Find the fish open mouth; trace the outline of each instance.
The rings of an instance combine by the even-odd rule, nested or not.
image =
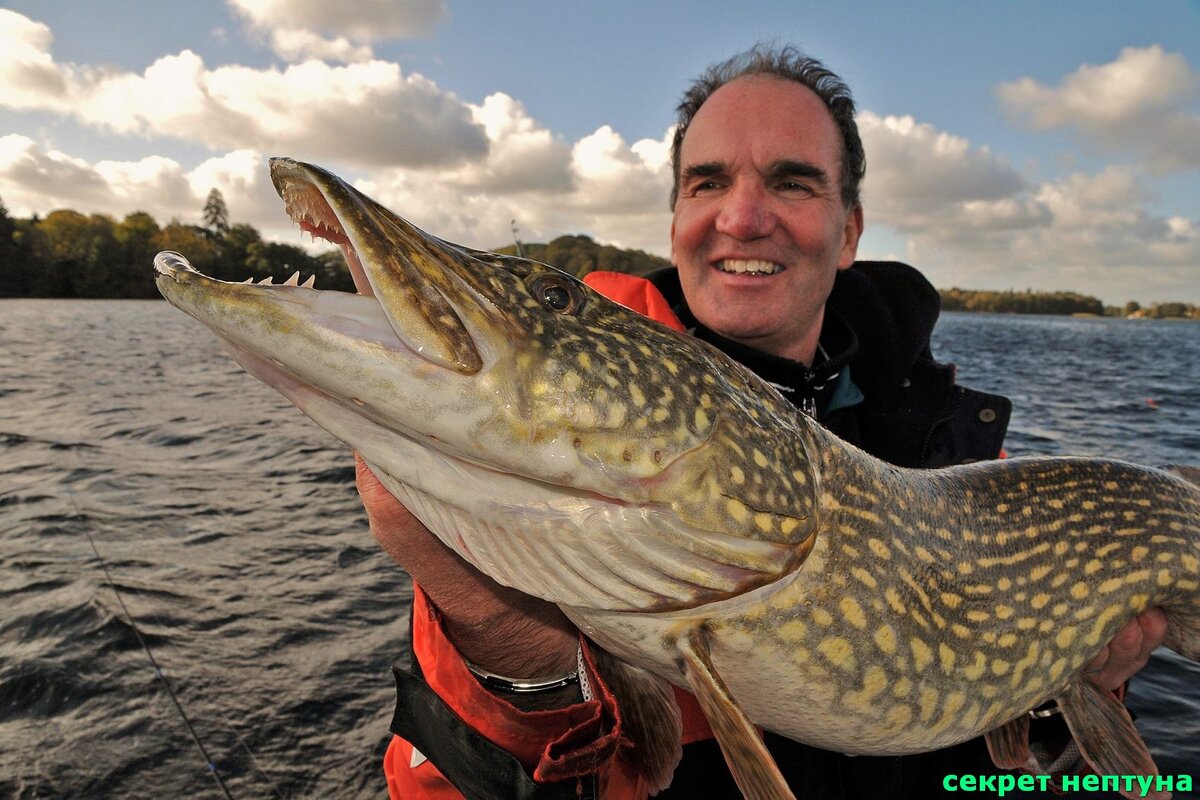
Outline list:
[[[484,330],[492,322],[480,308],[490,307],[468,281],[471,253],[427,234],[324,169],[287,158],[270,159],[270,176],[290,218],[314,239],[322,239],[339,247],[359,296],[373,298],[397,337],[416,355],[433,364],[468,376],[483,369],[492,335]],[[156,269],[163,276],[173,277],[180,271],[200,274],[179,254],[165,252],[155,259]],[[301,284],[297,274],[277,285],[269,276],[258,284],[317,289],[313,277]],[[348,298],[356,295],[333,291]]]
[[[322,192],[295,163],[287,159],[276,158],[271,160],[271,177],[277,191],[284,203],[286,213],[301,230],[310,234],[314,241],[319,238],[340,247],[358,293],[367,296],[374,296],[374,292],[362,263],[344,227]]]

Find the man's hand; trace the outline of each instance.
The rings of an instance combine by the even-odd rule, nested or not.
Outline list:
[[[555,605],[500,585],[477,570],[448,548],[388,492],[356,452],[356,483],[374,535],[387,553],[419,584],[443,615],[448,636],[468,661],[499,674],[524,678],[544,677],[566,673],[575,666],[578,632]]]
[[[1146,664],[1152,651],[1163,643],[1167,629],[1166,616],[1161,608],[1153,608],[1144,612],[1125,625],[1110,642],[1083,671],[1102,689],[1114,690],[1123,684]]]

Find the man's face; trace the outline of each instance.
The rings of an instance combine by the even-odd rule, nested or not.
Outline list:
[[[840,197],[842,139],[831,114],[817,95],[800,84],[773,77],[749,76],[730,82],[713,93],[694,116],[681,145],[679,194],[671,228],[672,253],[689,307],[697,319],[717,333],[768,352],[810,363],[819,337],[825,303],[837,271],[852,265],[862,227],[861,209],[847,210]]]

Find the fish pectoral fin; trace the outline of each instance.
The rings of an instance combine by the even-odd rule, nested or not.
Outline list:
[[[1029,745],[1029,715],[1023,714],[996,729],[986,732],[985,739],[989,753],[995,765],[1003,770],[1028,767],[1031,755]]]
[[[1072,679],[1063,695],[1056,699],[1068,726],[1083,756],[1098,775],[1126,775],[1157,776],[1159,772],[1146,745],[1135,728],[1127,709],[1112,693],[1101,688],[1081,673]],[[1170,792],[1158,791],[1145,796],[1162,800],[1171,797]]]
[[[686,679],[713,731],[736,783],[747,800],[796,800],[762,740],[761,735],[733,697],[712,663],[707,633],[702,628],[693,628],[680,638],[677,643]]]
[[[623,662],[592,643],[590,650],[595,667],[617,700],[625,732],[633,745],[633,762],[651,795],[656,794],[670,784],[682,754],[682,717],[670,683],[642,669]]]

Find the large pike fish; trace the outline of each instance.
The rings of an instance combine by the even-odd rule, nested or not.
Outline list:
[[[743,792],[751,798],[791,797],[755,726],[827,749],[860,754],[904,754],[935,749],[985,734],[999,766],[1029,766],[1027,711],[1055,698],[1086,759],[1102,775],[1155,775],[1157,769],[1122,705],[1081,670],[1132,616],[1154,605],[1166,608],[1171,649],[1200,661],[1200,487],[1173,473],[1102,459],[1016,459],[926,471],[892,467],[834,438],[750,372],[714,349],[613,303],[552,266],[462,248],[426,234],[325,170],[288,159],[272,159],[270,174],[290,216],[305,230],[340,245],[360,293],[337,293],[300,286],[226,283],[203,276],[176,253],[156,257],[157,285],[168,300],[217,332],[243,367],[283,394],[318,424],[357,449],[390,491],[457,553],[497,581],[558,604],[606,654],[602,663],[636,735],[636,757],[651,789],[667,786],[678,757],[678,713],[665,682],[688,688],[700,701]]]

